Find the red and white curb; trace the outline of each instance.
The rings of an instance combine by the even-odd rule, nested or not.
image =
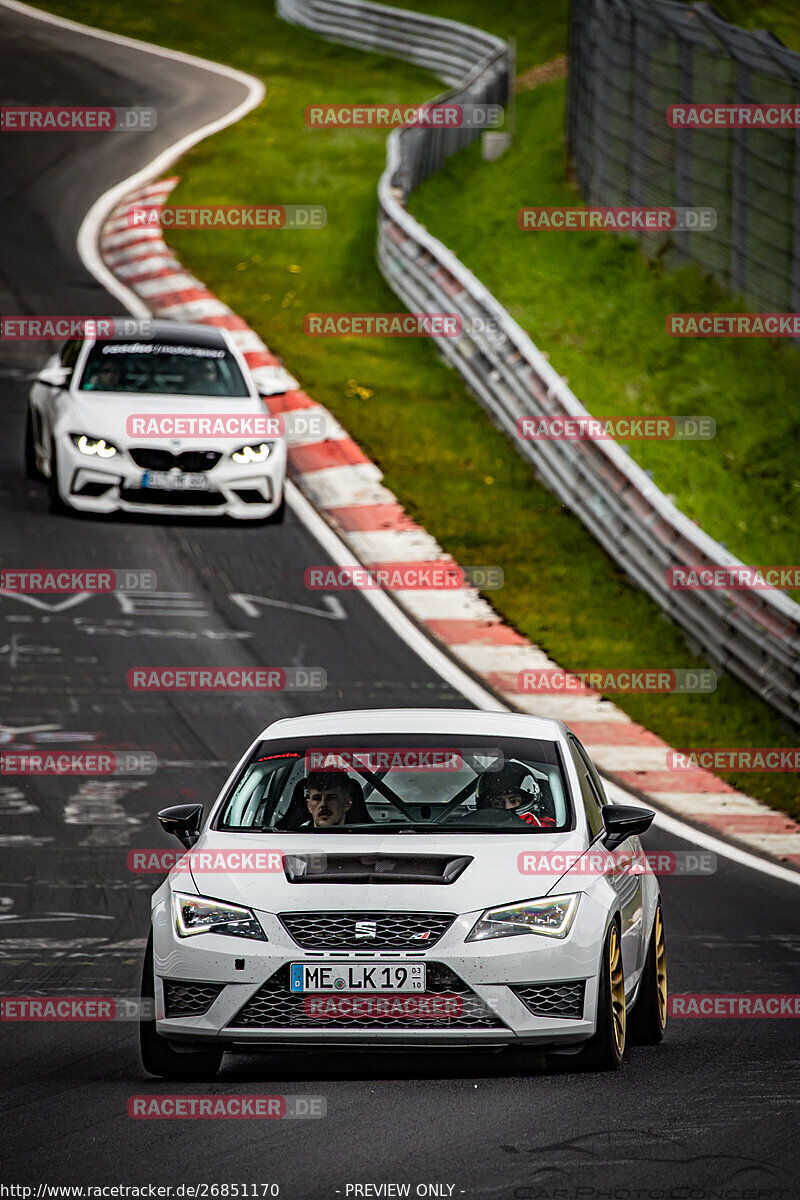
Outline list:
[[[519,694],[515,685],[521,670],[546,670],[558,667],[540,649],[505,624],[474,588],[453,590],[393,590],[393,599],[470,674],[474,675],[512,710],[566,721],[582,741],[603,773],[637,792],[660,809],[753,851],[800,868],[800,824],[732,788],[707,769],[669,770],[667,756],[671,747],[597,694]],[[323,418],[327,436],[323,442],[288,441],[289,471],[300,491],[331,524],[359,561],[369,569],[428,566],[435,562],[456,565],[429,534],[408,516],[396,497],[383,484],[383,475],[330,413],[300,389],[270,400],[270,412],[313,410]],[[159,317],[204,323],[229,330],[252,369],[278,363],[258,335],[181,266],[163,240],[159,227],[131,227],[128,210],[143,204],[160,208],[178,181],[173,177],[141,188],[125,197],[106,221],[99,240],[104,264]]]

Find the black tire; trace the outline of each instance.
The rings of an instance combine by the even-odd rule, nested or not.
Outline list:
[[[284,522],[286,511],[286,503],[285,494],[283,494],[280,502],[275,511],[266,518],[266,524],[274,525],[283,524]]]
[[[655,916],[641,983],[629,1024],[629,1036],[632,1043],[640,1045],[655,1045],[662,1042],[667,1022],[667,967],[665,938],[662,911],[659,903]]]
[[[624,1056],[626,1039],[626,1019],[620,936],[616,925],[612,924],[605,939],[599,986],[597,1025],[596,1032],[575,1058],[575,1063],[584,1069],[608,1071],[621,1069]]]
[[[169,1079],[189,1081],[209,1081],[214,1079],[220,1066],[223,1053],[222,1049],[177,1051],[162,1037],[157,1033],[155,1019],[146,1019],[146,1015],[151,1008],[154,1000],[154,985],[152,939],[152,932],[148,939],[144,960],[141,990],[142,1012],[140,1019],[140,1048],[141,1058],[145,1071],[152,1075]]]
[[[28,405],[26,418],[24,448],[24,466],[26,478],[30,480],[41,480],[41,475],[37,461],[35,446],[32,411]]]
[[[49,508],[51,513],[56,514],[63,514],[67,512],[67,507],[60,495],[57,482],[57,461],[55,448],[55,444],[51,441],[50,450],[50,475],[47,481],[48,489]]]

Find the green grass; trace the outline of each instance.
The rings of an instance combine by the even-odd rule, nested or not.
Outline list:
[[[526,205],[575,205],[581,198],[566,178],[562,139],[565,85],[561,80],[518,96],[518,137],[512,149],[497,163],[483,164],[477,145],[456,157],[411,198],[410,210],[472,269],[534,339],[590,411],[596,415],[627,414],[711,415],[717,423],[716,438],[703,442],[630,442],[630,453],[687,515],[746,562],[789,565],[797,558],[797,532],[800,521],[800,407],[797,403],[800,355],[789,343],[759,338],[737,339],[671,338],[664,329],[669,312],[729,310],[725,293],[693,266],[666,272],[659,262],[647,263],[632,240],[595,232],[523,232],[516,227],[516,211]]]
[[[385,472],[387,484],[448,551],[465,564],[498,563],[505,571],[506,587],[491,597],[499,611],[565,667],[698,666],[679,633],[603,553],[585,529],[536,480],[510,443],[492,428],[456,373],[440,364],[430,343],[411,339],[307,339],[302,318],[309,311],[396,311],[400,305],[378,274],[374,259],[376,211],[375,183],[384,163],[384,132],[310,131],[303,126],[303,109],[311,102],[421,101],[437,89],[429,75],[397,61],[338,47],[280,23],[267,5],[249,0],[228,0],[223,21],[213,0],[193,0],[190,21],[181,0],[160,6],[148,0],[132,9],[83,0],[49,7],[79,20],[230,63],[265,78],[269,98],[258,112],[204,143],[183,160],[176,203],[322,202],[328,208],[328,226],[319,232],[176,232],[168,236],[182,261],[260,332],[318,400],[332,410]],[[767,706],[729,679],[711,696],[614,697],[621,708],[675,745],[793,745]],[[467,154],[415,201],[431,229],[452,245],[470,240],[466,222],[485,233],[499,218],[472,187]],[[653,311],[653,284],[666,287],[626,244],[607,237],[591,270],[595,291],[613,311],[618,285]],[[546,146],[536,160],[540,183],[525,169],[525,186],[536,184],[536,203],[565,186],[558,120],[559,87],[554,85],[525,97],[525,121],[542,118]],[[507,13],[513,10],[522,68],[563,49],[563,8],[519,3],[496,19],[506,34]],[[601,341],[596,323],[550,344],[558,326],[553,317],[545,329],[530,328],[562,372],[566,352],[573,386],[581,369],[603,371],[581,363],[581,336],[594,356]],[[800,817],[796,785],[785,775],[743,775],[730,781]],[[619,376],[613,411],[623,411],[631,386],[649,397],[651,364],[638,362],[628,381]],[[524,304],[533,306],[549,283],[544,259],[530,265]],[[449,0],[435,11],[480,23],[485,14],[473,0]],[[558,306],[588,313],[566,272],[559,282]],[[510,157],[490,167],[473,164],[484,185],[492,189],[513,161]],[[614,331],[636,352],[638,338],[634,326]],[[452,212],[437,205],[435,188],[444,187]],[[563,242],[562,252],[577,255],[578,238]],[[461,210],[459,188],[470,188],[470,204]],[[480,223],[463,214],[479,201]],[[531,252],[532,241],[518,241],[520,257]],[[662,369],[675,371],[669,344]],[[514,191],[505,200],[513,216],[517,206]],[[688,461],[686,446],[669,449]],[[483,253],[478,243],[463,254]]]
[[[767,30],[778,36],[788,48],[800,52],[800,10],[795,0],[714,0],[714,7],[727,21],[745,28]]]

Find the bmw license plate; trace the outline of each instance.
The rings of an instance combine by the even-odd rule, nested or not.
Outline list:
[[[426,966],[421,963],[398,964],[394,963],[345,963],[328,962],[311,964],[290,964],[290,992],[336,993],[341,992],[395,993],[424,992],[426,984]]]
[[[143,474],[141,484],[142,488],[151,488],[171,490],[209,490],[210,486],[208,477],[201,473],[192,473],[184,472],[178,473],[155,471],[148,471]]]

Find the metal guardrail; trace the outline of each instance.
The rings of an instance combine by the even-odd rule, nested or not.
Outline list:
[[[379,209],[377,251],[379,266],[389,285],[412,311],[460,313],[464,330],[459,336],[435,338],[441,355],[455,366],[496,425],[506,432],[546,485],[580,519],[623,570],[684,630],[691,645],[716,667],[740,679],[786,718],[800,726],[800,606],[778,591],[674,591],[666,585],[670,565],[737,567],[744,565],[679,511],[617,442],[609,441],[522,441],[515,432],[518,418],[545,415],[587,416],[585,408],[524,331],[471,272],[407,212],[405,204],[411,191],[442,166],[451,154],[482,135],[480,130],[414,127],[394,130],[387,140],[387,164],[378,184]],[[278,12],[289,20],[348,44],[383,50],[429,67],[447,82],[452,80],[455,55],[473,47],[459,84],[433,102],[508,103],[513,77],[513,53],[505,44],[474,29],[465,43],[464,26],[359,0],[278,0]],[[426,37],[425,62],[418,57],[420,36]]]

